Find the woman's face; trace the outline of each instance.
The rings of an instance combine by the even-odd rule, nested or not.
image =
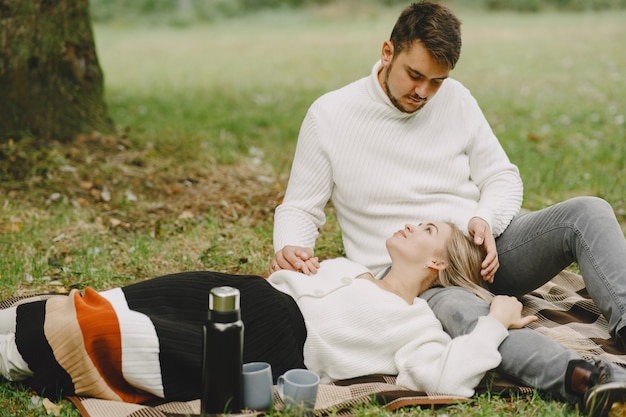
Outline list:
[[[441,257],[444,252],[445,246],[451,234],[451,227],[447,223],[441,222],[429,222],[416,225],[411,225],[407,224],[403,229],[397,231],[387,240],[386,245],[393,262],[403,261],[422,267],[435,260],[444,261]]]

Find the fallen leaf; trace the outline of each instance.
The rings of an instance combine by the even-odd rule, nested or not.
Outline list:
[[[68,165],[64,165],[58,168],[62,172],[72,172],[72,173],[77,171],[76,167]]]
[[[117,227],[121,225],[122,223],[122,221],[118,219],[114,218],[110,218],[109,220],[109,224],[113,227]]]
[[[535,142],[539,141],[540,137],[540,135],[536,133],[532,132],[528,133],[527,137],[530,141]]]
[[[11,218],[10,222],[5,226],[2,228],[6,231],[10,232],[14,232],[16,233],[21,231],[22,227],[22,223],[21,219],[17,218]]]
[[[177,217],[180,219],[192,219],[194,218],[194,214],[190,211],[189,210],[185,210]]]
[[[134,202],[138,200],[136,196],[130,190],[126,190],[125,192],[125,196],[126,200],[130,202]]]
[[[59,294],[67,294],[69,291],[63,286],[55,286],[54,289],[54,293]]]
[[[42,404],[48,414],[52,413],[54,416],[58,416],[61,414],[62,408],[59,404],[54,403],[47,398],[43,398]]]
[[[101,192],[101,200],[105,202],[109,202],[111,199],[111,194],[107,187],[105,186],[103,186]]]
[[[183,192],[183,187],[180,187],[182,186],[175,184],[177,185],[172,185],[168,190],[170,195],[171,194],[177,194]]]

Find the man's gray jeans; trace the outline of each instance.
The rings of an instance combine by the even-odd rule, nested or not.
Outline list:
[[[522,295],[542,285],[572,263],[577,262],[589,294],[609,322],[609,331],[613,334],[626,325],[626,239],[611,207],[606,201],[593,197],[577,197],[539,211],[523,213],[514,218],[503,234],[496,239],[499,256],[500,266],[490,290],[497,294]],[[499,346],[502,362],[498,370],[524,384],[555,394],[568,401],[577,401],[574,397],[565,392],[564,377],[568,362],[579,357],[577,353],[530,329],[518,329],[509,331],[509,337]],[[432,288],[421,295],[429,304],[447,332],[453,337],[470,332],[479,317],[488,313],[489,305],[464,288]],[[615,377],[626,381],[626,372],[619,366],[611,365]]]

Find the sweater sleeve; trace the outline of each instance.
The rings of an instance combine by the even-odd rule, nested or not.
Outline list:
[[[318,230],[326,221],[324,209],[331,196],[333,180],[330,162],[321,146],[319,134],[313,113],[314,104],[307,113],[301,127],[285,197],[283,203],[276,208],[274,223],[274,247],[275,251],[281,250],[285,245],[293,245],[313,248],[318,234]]]
[[[468,91],[463,106],[468,127],[472,139],[468,152],[472,180],[476,183],[480,191],[480,200],[474,216],[482,218],[488,222],[495,236],[500,235],[506,228],[514,216],[519,212],[523,197],[523,184],[517,167],[509,159],[494,133],[476,101]]]
[[[471,333],[451,339],[441,330],[442,335],[434,338],[432,333],[419,335],[412,341],[398,351],[395,358],[398,371],[397,383],[411,389],[469,397],[474,394],[474,390],[487,371],[496,368],[500,363],[501,357],[498,351],[499,346],[508,334],[507,329],[497,320],[487,316],[483,316],[478,321],[477,325]]]

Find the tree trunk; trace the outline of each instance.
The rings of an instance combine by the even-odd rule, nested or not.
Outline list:
[[[88,0],[0,0],[0,141],[28,136],[38,139],[51,139],[66,140],[77,134],[98,131],[107,133],[113,131],[113,123],[109,116],[103,96],[103,76],[96,53]]]

